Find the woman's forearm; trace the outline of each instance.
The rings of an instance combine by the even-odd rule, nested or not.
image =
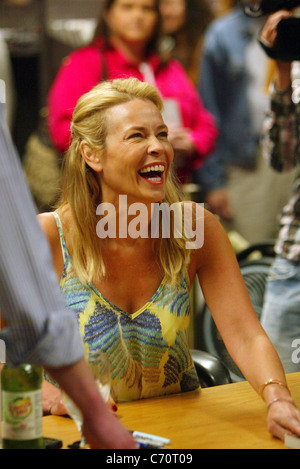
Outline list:
[[[290,393],[287,386],[284,370],[277,353],[275,349],[262,329],[262,332],[255,335],[239,344],[229,347],[232,358],[240,369],[246,379],[260,396],[268,404],[272,399],[277,398],[289,397]],[[262,386],[271,380],[277,380],[283,384],[266,386],[262,391]]]

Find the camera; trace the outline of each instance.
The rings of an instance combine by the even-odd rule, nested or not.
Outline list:
[[[274,46],[270,47],[259,38],[259,42],[269,57],[275,59],[291,62],[300,60],[300,17],[293,16],[289,18],[283,19],[278,23],[276,40]],[[247,16],[258,17],[274,13],[280,10],[286,10],[290,11],[300,6],[300,0],[241,0],[244,11]]]

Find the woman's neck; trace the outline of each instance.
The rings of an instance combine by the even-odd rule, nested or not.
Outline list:
[[[109,40],[112,45],[117,49],[123,53],[130,61],[137,63],[143,62],[145,58],[146,45],[144,44],[137,43],[133,44],[132,43],[128,43],[115,36],[111,36]]]
[[[121,194],[117,197],[108,197],[103,194],[103,199],[99,204],[97,210],[99,217],[97,224],[97,235],[107,240],[113,240],[122,244],[126,244],[130,245],[140,238],[145,239],[151,237],[152,204],[148,201],[138,202],[134,199],[131,199],[126,195]]]

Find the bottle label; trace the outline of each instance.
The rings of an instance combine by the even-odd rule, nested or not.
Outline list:
[[[42,413],[41,390],[26,392],[10,392],[2,390],[3,434],[4,439],[20,440],[29,440],[42,437]]]

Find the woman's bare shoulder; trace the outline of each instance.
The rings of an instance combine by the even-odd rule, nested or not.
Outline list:
[[[47,238],[50,248],[52,255],[54,268],[55,268],[59,280],[63,270],[63,258],[61,245],[59,232],[57,227],[56,222],[54,215],[50,212],[45,212],[47,213],[42,213],[38,215],[38,219],[39,223]]]
[[[188,200],[182,202],[182,208],[185,219],[187,218],[191,220],[193,229],[199,227],[203,230],[205,229],[209,231],[220,228],[221,226],[216,216],[204,207],[204,204],[193,201]]]
[[[60,248],[60,239],[59,234],[54,215],[50,212],[44,212],[46,213],[41,213],[37,215],[39,223],[47,238],[53,255],[55,255]]]
[[[59,234],[57,226],[56,219],[53,212],[45,212],[41,213],[37,216],[41,227],[46,234],[49,240],[55,240],[59,239]],[[65,231],[65,227],[69,225],[70,219],[70,212],[66,206],[66,208],[55,210],[59,218],[63,228],[63,232]]]
[[[57,228],[55,218],[51,212],[45,212],[37,215],[38,220],[41,227],[49,239],[56,236],[58,231]]]
[[[198,249],[194,249],[191,257],[197,266],[197,268],[204,264],[211,262],[215,257],[217,258],[222,255],[222,250],[230,249],[230,243],[227,235],[223,227],[216,216],[212,213],[204,208],[203,207],[200,221],[198,218],[198,230],[201,229],[201,235],[203,238],[202,243]]]

